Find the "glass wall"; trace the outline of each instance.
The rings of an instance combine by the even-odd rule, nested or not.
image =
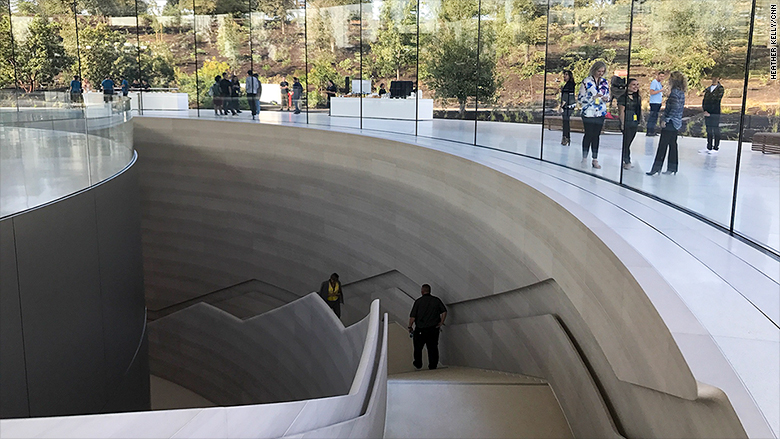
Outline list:
[[[545,108],[544,95],[548,6],[547,0],[508,1],[500,0],[483,0],[481,4],[479,78],[477,124],[477,144],[535,157],[541,157],[542,120]]]
[[[741,132],[742,138],[734,214],[734,229],[752,240],[776,250],[780,249],[780,180],[777,173],[780,168],[780,154],[769,154],[772,135],[777,136],[780,120],[780,82],[777,78],[777,40],[771,40],[773,19],[776,32],[780,5],[779,1],[757,0],[753,35],[748,66],[747,94],[743,103],[745,111],[734,110],[729,114],[732,118],[731,129]],[[745,114],[741,125],[734,122],[741,114]],[[774,48],[774,77],[772,71],[772,52]],[[774,145],[779,143],[775,137]]]
[[[44,94],[49,91],[67,91],[74,76],[83,77],[84,101],[102,103],[102,82],[109,77],[118,87],[127,79],[134,106],[146,110],[224,119],[327,125],[430,137],[500,150],[559,164],[666,201],[717,226],[780,253],[780,154],[776,154],[780,107],[780,83],[776,78],[776,0],[161,0],[0,0],[0,111],[9,112],[20,102],[46,101],[69,94]],[[251,69],[263,85],[258,116],[249,114],[244,80]],[[226,75],[240,80],[224,89],[213,78]]]

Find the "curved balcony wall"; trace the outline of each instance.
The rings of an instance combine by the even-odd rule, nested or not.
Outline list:
[[[584,437],[685,436],[746,435],[724,393],[696,382],[668,330],[642,288],[669,288],[659,275],[610,229],[561,195],[463,159],[413,145],[335,132],[280,126],[232,124],[203,120],[139,118],[134,139],[140,154],[145,274],[149,306],[163,307],[258,276],[289,291],[307,291],[334,270],[345,279],[361,279],[396,270],[411,281],[375,283],[363,298],[381,297],[390,311],[407,306],[407,296],[396,289],[428,282],[447,303],[466,302],[529,287],[540,284],[544,293],[521,294],[495,316],[506,330],[517,332],[504,342],[491,338],[484,312],[467,305],[458,306],[456,323],[463,340],[442,340],[443,347],[460,346],[443,353],[454,364],[545,375],[559,395],[575,435]],[[530,353],[549,345],[563,360],[566,370],[562,371],[542,353],[514,360],[512,352],[521,347]],[[586,391],[589,404],[573,396]],[[633,270],[644,272],[641,286]],[[354,310],[345,309],[345,316],[355,316]]]
[[[138,410],[149,408],[149,387],[139,214],[138,175],[132,143],[132,119],[124,104],[89,112],[69,106],[1,111],[0,133],[2,156],[2,214],[0,221],[0,307],[2,327],[0,331],[0,417],[9,418]]]

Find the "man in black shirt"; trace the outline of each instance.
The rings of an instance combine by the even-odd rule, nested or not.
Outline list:
[[[227,72],[225,72],[219,84],[220,91],[223,101],[223,107],[225,115],[230,111],[233,116],[237,114],[234,108],[233,108],[231,95],[232,83],[229,78]]]
[[[433,370],[437,368],[439,356],[438,347],[439,332],[441,327],[444,323],[447,313],[446,308],[440,299],[431,295],[431,286],[425,283],[421,288],[422,297],[418,298],[414,303],[410,315],[408,330],[413,334],[414,354],[414,358],[413,365],[418,369],[422,368],[422,352],[423,346],[427,346],[429,362],[429,369]]]

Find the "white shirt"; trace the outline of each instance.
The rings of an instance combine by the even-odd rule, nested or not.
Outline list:
[[[245,89],[247,94],[257,94],[257,93],[259,89],[259,80],[256,78],[252,76],[248,76],[246,79]]]

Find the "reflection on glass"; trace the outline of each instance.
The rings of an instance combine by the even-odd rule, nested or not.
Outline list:
[[[628,57],[631,2],[618,0],[554,0],[550,2],[546,69],[547,81],[545,88],[545,130],[542,157],[547,160],[574,167],[617,181],[622,170],[623,140],[619,118],[618,100],[625,92],[628,70]],[[564,70],[571,71],[575,85],[576,105],[572,110],[569,100],[571,95],[563,95],[566,82],[563,78]],[[563,136],[564,119],[568,119],[570,131],[569,136]],[[592,69],[597,62],[605,63],[598,69]],[[603,70],[600,77],[593,76]]]
[[[634,168],[623,172],[624,183],[696,212],[725,226],[729,225],[730,219],[744,80],[751,1],[654,0],[635,5],[633,21],[631,76],[639,80],[644,113],[648,115],[646,135],[638,134],[631,151]],[[676,130],[677,168],[671,159],[663,170],[678,171],[676,175],[655,173],[661,169],[653,165],[667,147],[672,153],[675,145],[667,146],[671,129],[670,122],[680,127]],[[679,71],[687,80],[687,90],[684,94],[685,105],[678,121],[675,104],[681,100],[674,90],[673,71]],[[660,108],[657,125],[653,130],[655,111]],[[661,91],[651,96],[651,91]]]
[[[15,57],[16,43],[13,37],[12,30],[9,0],[0,0],[0,110],[5,112],[16,107],[16,88]],[[0,121],[5,120],[4,116]]]
[[[479,90],[477,134],[477,144],[540,158],[543,103],[546,29],[547,25],[547,0],[518,1],[508,2],[500,0],[483,0],[481,4],[480,43],[480,77],[485,83]]]
[[[293,93],[294,77],[305,78],[305,49],[304,20],[305,14],[303,3],[290,0],[281,1],[265,0],[252,0],[251,25],[252,67],[257,73],[262,83],[262,108],[261,113],[267,110],[282,110],[281,114],[274,115],[288,122],[299,119],[305,122],[305,117],[291,114],[295,107]],[[300,108],[303,95],[296,99]]]
[[[417,0],[374,0],[362,4],[362,68],[363,76],[371,80],[371,93],[365,96],[362,103],[363,129],[373,129],[415,135],[415,119],[419,114],[418,103],[414,91],[417,75]],[[422,110],[425,114],[426,104],[432,109],[432,100],[426,100]],[[337,101],[335,111],[339,105],[348,101]]]
[[[474,0],[420,0],[420,67],[419,82],[423,98],[434,98],[433,121],[419,120],[417,134],[468,143],[474,143],[475,133],[476,98],[480,89],[483,96],[492,96],[495,91],[495,77],[490,75],[490,67],[496,62],[489,53],[478,60],[479,8],[478,2]],[[480,62],[485,65],[484,69],[477,69]],[[479,76],[478,72],[486,73]]]
[[[361,57],[362,22],[361,15],[362,4],[354,0],[315,0],[307,2],[307,36],[308,76],[303,78],[306,95],[309,123],[347,127],[360,127],[362,96],[370,94],[372,86],[368,77],[361,77],[362,70]],[[333,100],[334,93],[348,100],[341,104],[337,113],[331,113],[329,96]],[[337,90],[333,92],[333,85]]]
[[[738,185],[734,230],[780,253],[780,169],[780,135],[778,128],[780,124],[780,80],[770,78],[770,45],[769,0],[758,0],[757,5],[753,39],[752,43],[745,119]],[[740,115],[737,110],[721,116],[721,132],[732,122],[727,119]],[[727,147],[723,141],[720,149],[722,154]]]

